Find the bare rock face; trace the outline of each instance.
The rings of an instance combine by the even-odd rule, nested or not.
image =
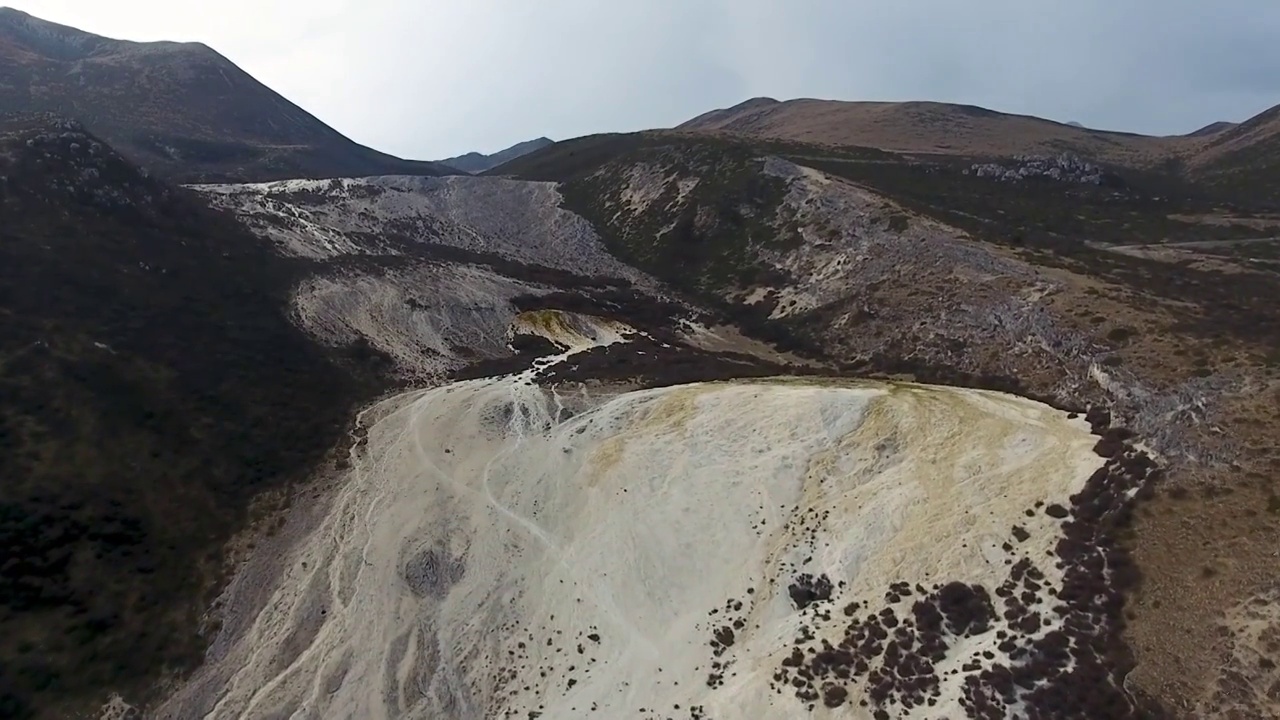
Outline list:
[[[541,265],[582,276],[603,275],[639,281],[645,276],[608,255],[588,222],[559,206],[562,198],[554,185],[496,178],[449,177],[441,178],[392,176],[354,179],[298,180],[251,184],[213,184],[193,186],[214,205],[234,212],[259,234],[277,243],[281,251],[291,255],[321,259],[350,255],[377,256],[405,256],[424,246],[443,246],[494,255],[520,263]]]
[[[300,325],[325,343],[336,346],[365,343],[394,360],[401,377],[435,383],[463,365],[510,355],[507,328],[519,311],[517,300],[593,283],[658,291],[657,282],[608,255],[587,221],[560,207],[560,195],[553,184],[480,177],[425,178],[397,176],[332,180],[295,180],[269,183],[192,186],[216,206],[231,211],[281,253],[315,261],[314,273],[300,283],[293,294],[294,314]]]

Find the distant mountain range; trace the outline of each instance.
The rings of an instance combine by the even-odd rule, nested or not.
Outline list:
[[[357,144],[265,86],[204,44],[163,42],[139,43],[110,39],[46,21],[12,9],[0,8],[0,110],[50,112],[77,119],[131,160],[166,178],[181,181],[261,181],[286,178],[383,175],[388,174],[434,175],[449,174],[450,169],[435,163],[403,160]]]
[[[440,163],[461,171],[472,174],[478,174],[497,167],[512,160],[552,144],[555,142],[543,136],[539,138],[519,143],[501,151],[489,155],[473,152],[439,161]]]
[[[894,152],[999,158],[1020,155],[1054,155],[1067,152],[1114,166],[1144,169],[1172,169],[1191,181],[1280,203],[1280,105],[1241,123],[1217,122],[1185,135],[1160,137],[1092,129],[1031,116],[1009,114],[974,106],[929,102],[855,102],[806,99],[783,101],[761,97],[724,109],[710,111],[676,126],[675,131],[827,145],[868,147]]]
[[[709,111],[675,127],[677,131],[721,133],[758,138],[848,146],[862,146],[897,152],[1000,156],[1073,151],[1096,160],[1128,165],[1152,164],[1173,155],[1194,156],[1207,138],[1239,126],[1221,121],[1186,135],[1161,137],[1091,129],[1078,122],[1063,123],[1033,116],[1010,114],[975,106],[930,102],[877,102],[800,99],[781,101],[760,96],[728,108]],[[1279,106],[1259,115],[1258,120],[1280,112]]]

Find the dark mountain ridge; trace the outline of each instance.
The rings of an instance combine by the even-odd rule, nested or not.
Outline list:
[[[163,177],[178,182],[257,181],[303,177],[363,176],[389,174],[432,175],[450,174],[450,169],[435,163],[403,160],[357,144],[259,82],[203,43],[138,43],[111,39],[45,21],[12,9],[0,8],[0,106],[9,111],[52,112],[79,120],[132,161]]]
[[[487,155],[477,152],[473,152],[439,161],[442,164],[472,174],[479,174],[498,167],[517,158],[552,144],[555,142],[543,136],[535,139],[518,143],[506,149]]]

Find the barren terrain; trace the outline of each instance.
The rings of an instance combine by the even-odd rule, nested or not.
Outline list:
[[[362,414],[367,440],[353,450],[352,469],[325,517],[284,560],[277,589],[189,686],[160,713],[164,717],[444,717],[458,718],[618,716],[712,718],[797,717],[818,706],[849,709],[842,717],[869,718],[880,708],[896,717],[985,716],[973,691],[994,654],[1037,657],[1036,643],[1064,630],[1064,564],[1040,563],[1064,538],[1062,506],[1102,464],[1089,424],[1028,400],[994,393],[912,385],[783,380],[680,386],[643,391],[558,392],[537,387],[532,371],[502,378],[468,381],[392,398]],[[875,690],[883,666],[891,675],[912,644],[851,646],[847,670],[800,667],[788,659],[800,643],[843,645],[847,616],[908,617],[912,637],[938,646],[916,689]],[[1038,578],[1021,602],[1046,606],[1032,624],[1002,622],[986,596],[954,618],[946,595],[999,586],[1011,574]],[[538,364],[628,338],[586,318],[566,320],[587,335],[550,318],[521,326],[569,349]],[[1002,700],[1012,709],[1069,680],[1049,673]],[[951,625],[931,631],[920,613],[936,601]],[[822,679],[790,684],[789,667]]]

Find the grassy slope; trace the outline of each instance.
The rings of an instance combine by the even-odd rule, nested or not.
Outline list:
[[[1237,126],[1228,129],[1216,135],[1193,161],[1192,174],[1204,183],[1222,193],[1249,199],[1274,211],[1280,211],[1280,106],[1276,106]]]
[[[720,132],[758,139],[789,139],[834,146],[861,145],[908,153],[943,153],[956,156],[985,155],[1008,157],[1019,154],[1056,154],[1067,150],[1098,160],[1146,167],[1183,148],[1194,147],[1197,141],[1177,137],[1162,138],[1084,128],[1032,116],[1005,113],[975,106],[933,102],[876,102],[800,99],[778,102],[758,97],[731,108],[709,112],[679,125],[676,129],[692,132]]]
[[[0,381],[0,717],[53,717],[100,699],[103,687],[140,691],[164,668],[179,669],[198,659],[204,642],[194,634],[203,598],[217,574],[221,545],[243,521],[250,497],[305,473],[340,439],[352,406],[376,387],[339,366],[285,319],[287,294],[301,267],[272,254],[238,225],[208,210],[194,197],[145,178],[105,146],[71,126],[58,127],[43,119],[6,121],[0,131]]]

